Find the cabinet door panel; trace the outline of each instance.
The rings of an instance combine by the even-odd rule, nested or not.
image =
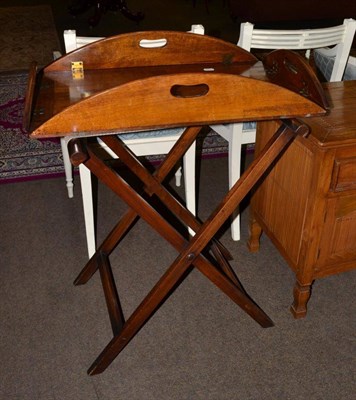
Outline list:
[[[356,194],[353,195],[331,198],[327,200],[326,216],[324,229],[320,244],[320,250],[318,260],[315,268],[316,272],[322,276],[326,275],[347,269],[352,269],[356,267]],[[318,268],[323,265],[322,270]]]

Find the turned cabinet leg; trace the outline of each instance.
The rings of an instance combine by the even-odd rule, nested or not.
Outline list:
[[[305,317],[307,312],[307,303],[311,295],[311,289],[312,283],[306,284],[302,284],[297,281],[296,281],[293,292],[294,297],[294,301],[290,308],[291,312],[296,319]]]
[[[249,239],[247,243],[248,248],[250,252],[255,252],[259,251],[260,245],[260,238],[262,234],[262,229],[261,227],[253,216],[250,217],[249,230]]]

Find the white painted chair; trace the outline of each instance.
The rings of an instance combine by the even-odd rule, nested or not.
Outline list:
[[[167,154],[179,138],[184,129],[172,129],[124,134],[119,136],[129,148],[138,156],[145,156],[152,155]],[[96,252],[95,226],[91,176],[91,174],[89,170],[81,163],[79,170],[82,192],[83,205],[88,253],[90,258]],[[196,210],[195,175],[195,168],[196,146],[195,141],[184,156],[183,161],[185,192],[186,205],[189,211],[195,214]],[[103,39],[99,37],[82,37],[76,36],[76,30],[66,30],[64,33],[64,38],[66,53],[88,44]],[[73,171],[68,152],[68,139],[62,138],[61,143],[68,193],[68,197],[73,197]],[[204,34],[204,27],[201,25],[192,25],[191,33]],[[181,168],[179,168],[176,174],[176,184],[180,187],[181,172]],[[151,43],[145,43],[146,47],[156,47],[161,45],[155,41]],[[99,139],[98,144],[107,150],[107,147]],[[191,235],[195,233],[191,230],[189,230]],[[115,153],[110,155],[116,157]]]
[[[237,45],[249,51],[252,49],[267,49],[272,50],[277,49],[306,50],[306,56],[309,57],[310,50],[334,46],[331,50],[322,50],[334,55],[334,60],[328,81],[341,81],[343,76],[349,55],[356,27],[356,21],[352,19],[345,19],[342,25],[333,27],[319,29],[285,30],[275,30],[255,29],[253,24],[247,22],[241,24],[240,31],[240,36]],[[229,165],[229,183],[230,187],[240,178],[241,156],[242,145],[254,143],[256,135],[256,127],[254,123],[242,124],[232,124],[211,126],[215,131],[228,141],[229,145],[228,161]],[[233,240],[240,240],[240,222],[239,215],[236,215],[231,225],[231,232]]]

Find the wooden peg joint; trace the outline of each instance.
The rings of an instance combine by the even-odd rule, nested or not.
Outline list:
[[[89,157],[87,150],[86,145],[85,139],[72,139],[68,144],[68,148],[69,154],[71,161],[74,166],[79,166],[80,164],[85,162]]]

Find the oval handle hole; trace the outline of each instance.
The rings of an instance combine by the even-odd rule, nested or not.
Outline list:
[[[209,91],[209,87],[207,84],[187,85],[182,85],[176,84],[178,85],[173,85],[170,92],[175,97],[181,98],[185,98],[200,97],[206,95]]]
[[[295,65],[287,59],[284,59],[283,64],[284,62],[284,64],[287,68],[288,69],[293,73],[295,74],[299,74],[297,73],[299,72],[297,66]]]
[[[166,46],[167,44],[167,39],[163,38],[161,39],[154,39],[156,40],[144,39],[140,40],[139,45],[143,48],[161,48]]]

